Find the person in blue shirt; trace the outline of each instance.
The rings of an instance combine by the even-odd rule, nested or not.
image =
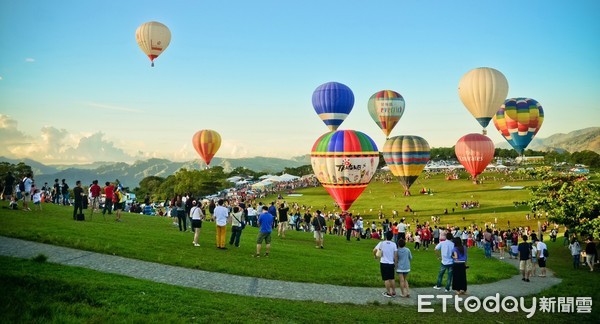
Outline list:
[[[437,280],[437,284],[432,288],[437,289],[441,289],[442,282],[444,274],[447,270],[448,274],[447,281],[445,288],[445,292],[449,292],[452,282],[452,276],[453,266],[454,260],[452,259],[452,255],[454,248],[453,237],[451,233],[446,233],[446,239],[438,244],[435,248],[436,254],[438,254],[438,259],[441,260],[441,265]]]
[[[407,277],[410,271],[410,262],[412,259],[412,255],[409,249],[405,246],[406,244],[405,240],[398,240],[397,260],[396,271],[398,274],[399,285],[401,292],[401,297],[410,298],[409,285],[407,281]]]
[[[260,257],[263,239],[266,244],[266,250],[265,257],[268,257],[270,250],[271,234],[273,227],[274,216],[268,212],[268,207],[264,206],[262,208],[262,212],[259,217],[258,220],[259,231],[257,239],[257,244],[255,257]]]

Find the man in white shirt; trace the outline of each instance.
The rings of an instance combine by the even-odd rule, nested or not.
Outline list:
[[[213,214],[215,219],[216,227],[216,240],[218,249],[228,249],[225,247],[226,229],[227,222],[229,215],[228,209],[224,205],[224,200],[219,198],[218,204],[215,208]]]
[[[448,275],[447,282],[445,288],[445,292],[449,292],[451,287],[452,281],[452,272],[454,260],[452,258],[452,253],[454,248],[454,244],[452,241],[453,237],[451,233],[446,233],[446,240],[443,241],[436,245],[435,250],[439,260],[441,260],[441,265],[437,280],[437,284],[432,288],[437,289],[441,289],[444,272],[448,271]]]
[[[539,277],[546,277],[546,259],[547,259],[544,255],[544,251],[547,250],[547,245],[543,242],[536,239],[537,247],[537,254],[538,265],[540,269],[540,273]]]
[[[402,218],[400,223],[397,225],[398,233],[398,240],[403,239],[401,240],[406,240],[406,230],[407,226],[404,222],[405,220],[406,219]]]

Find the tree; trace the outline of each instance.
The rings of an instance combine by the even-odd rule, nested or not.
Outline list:
[[[283,173],[291,174],[292,175],[301,177],[308,174],[313,174],[313,170],[311,165],[305,165],[300,167],[292,168],[288,167],[284,168]]]
[[[535,211],[549,212],[549,220],[565,226],[576,233],[585,234],[600,235],[600,222],[598,219],[600,212],[600,184],[592,182],[577,175],[566,173],[560,173],[552,172],[550,167],[542,167],[535,170],[537,177],[542,179],[542,183],[539,186],[530,188],[533,198],[528,203],[531,208]]]
[[[161,185],[166,179],[161,177],[155,176],[148,176],[141,180],[139,184],[139,187],[134,189],[134,193],[139,197],[145,196],[147,194],[151,195],[159,194],[159,190]]]
[[[585,151],[575,152],[571,155],[571,162],[575,164],[582,164],[593,168],[600,167],[600,156],[598,153],[588,150],[583,150]]]

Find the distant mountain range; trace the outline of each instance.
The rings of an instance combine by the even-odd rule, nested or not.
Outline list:
[[[203,169],[207,166],[198,160],[183,162],[174,162],[164,159],[155,158],[130,164],[119,162],[96,162],[84,165],[59,165],[49,166],[30,159],[19,160],[0,157],[0,161],[15,163],[23,162],[33,168],[35,182],[42,185],[44,182],[53,183],[55,178],[66,179],[70,184],[77,180],[82,180],[84,184],[89,184],[96,178],[102,183],[119,179],[125,186],[136,187],[143,178],[150,176],[167,177],[182,168],[193,170]],[[567,134],[556,134],[544,139],[535,138],[527,148],[539,151],[548,151],[552,150],[573,152],[586,150],[590,150],[600,154],[600,127],[593,127],[571,132]],[[211,164],[215,166],[222,166],[227,173],[238,167],[243,167],[258,172],[277,173],[288,167],[297,167],[310,164],[310,154],[289,159],[259,157],[234,159],[214,158]],[[499,148],[511,148],[507,142],[495,144]]]
[[[151,159],[130,164],[119,162],[97,162],[85,165],[72,165],[48,166],[36,161],[29,159],[20,160],[0,157],[0,162],[8,162],[14,164],[22,162],[32,167],[36,184],[43,185],[46,181],[50,184],[54,183],[54,179],[67,179],[67,183],[72,183],[76,180],[81,180],[85,186],[96,179],[102,183],[117,179],[126,186],[136,187],[143,178],[150,176],[166,177],[177,172],[181,167],[190,170],[198,170],[203,169],[207,166],[199,160],[183,162],[174,162],[164,159]],[[243,167],[258,172],[277,173],[288,167],[297,167],[310,164],[310,155],[287,159],[260,157],[234,159],[214,158],[211,162],[211,166],[222,166],[227,173],[238,167]]]
[[[577,152],[586,150],[593,151],[600,154],[600,127],[592,127],[574,131],[567,134],[558,133],[546,138],[534,138],[527,148],[528,149],[539,151]],[[500,143],[496,143],[496,148],[504,148],[508,149],[513,148],[506,142],[502,142]]]

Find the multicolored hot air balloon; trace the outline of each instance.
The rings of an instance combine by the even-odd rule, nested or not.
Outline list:
[[[483,127],[483,134],[486,135],[486,128],[495,114],[500,108],[507,96],[508,92],[508,82],[504,75],[496,69],[483,67],[474,69],[466,73],[460,80],[458,90],[459,96],[464,105]]]
[[[311,150],[311,162],[314,173],[320,182],[343,211],[347,211],[368,185],[377,168],[379,161],[379,153],[375,142],[368,136],[362,132],[351,130],[345,130],[326,133],[317,139]]]
[[[495,149],[493,142],[487,136],[475,133],[471,133],[460,138],[455,145],[455,153],[458,160],[472,176],[475,184],[477,180],[476,181],[477,176],[482,173],[494,157]]]
[[[385,161],[393,175],[399,177],[399,180],[405,190],[405,195],[410,195],[409,189],[419,176],[426,165],[430,158],[430,148],[426,140],[418,136],[396,136],[386,140],[382,153]]]
[[[220,147],[221,143],[221,136],[216,131],[212,130],[200,130],[193,135],[192,142],[193,146],[197,152],[201,157],[208,167],[213,157],[216,153]]]
[[[154,67],[154,60],[169,46],[171,38],[171,32],[165,25],[159,22],[152,21],[144,23],[138,27],[135,33],[137,43],[141,50],[148,56],[151,61],[151,66]]]
[[[312,104],[316,112],[331,131],[335,131],[341,124],[352,110],[354,103],[354,96],[352,90],[345,85],[337,82],[328,82],[317,87],[312,96]]]
[[[399,121],[403,114],[405,109],[405,99],[398,93],[391,90],[382,90],[372,95],[368,102],[368,109],[369,113],[377,125],[380,127],[384,134],[388,137],[392,130]]]
[[[511,146],[521,155],[539,130],[543,122],[544,116],[544,112],[542,107],[536,100],[529,98],[509,98],[505,102],[494,116],[494,125]]]

